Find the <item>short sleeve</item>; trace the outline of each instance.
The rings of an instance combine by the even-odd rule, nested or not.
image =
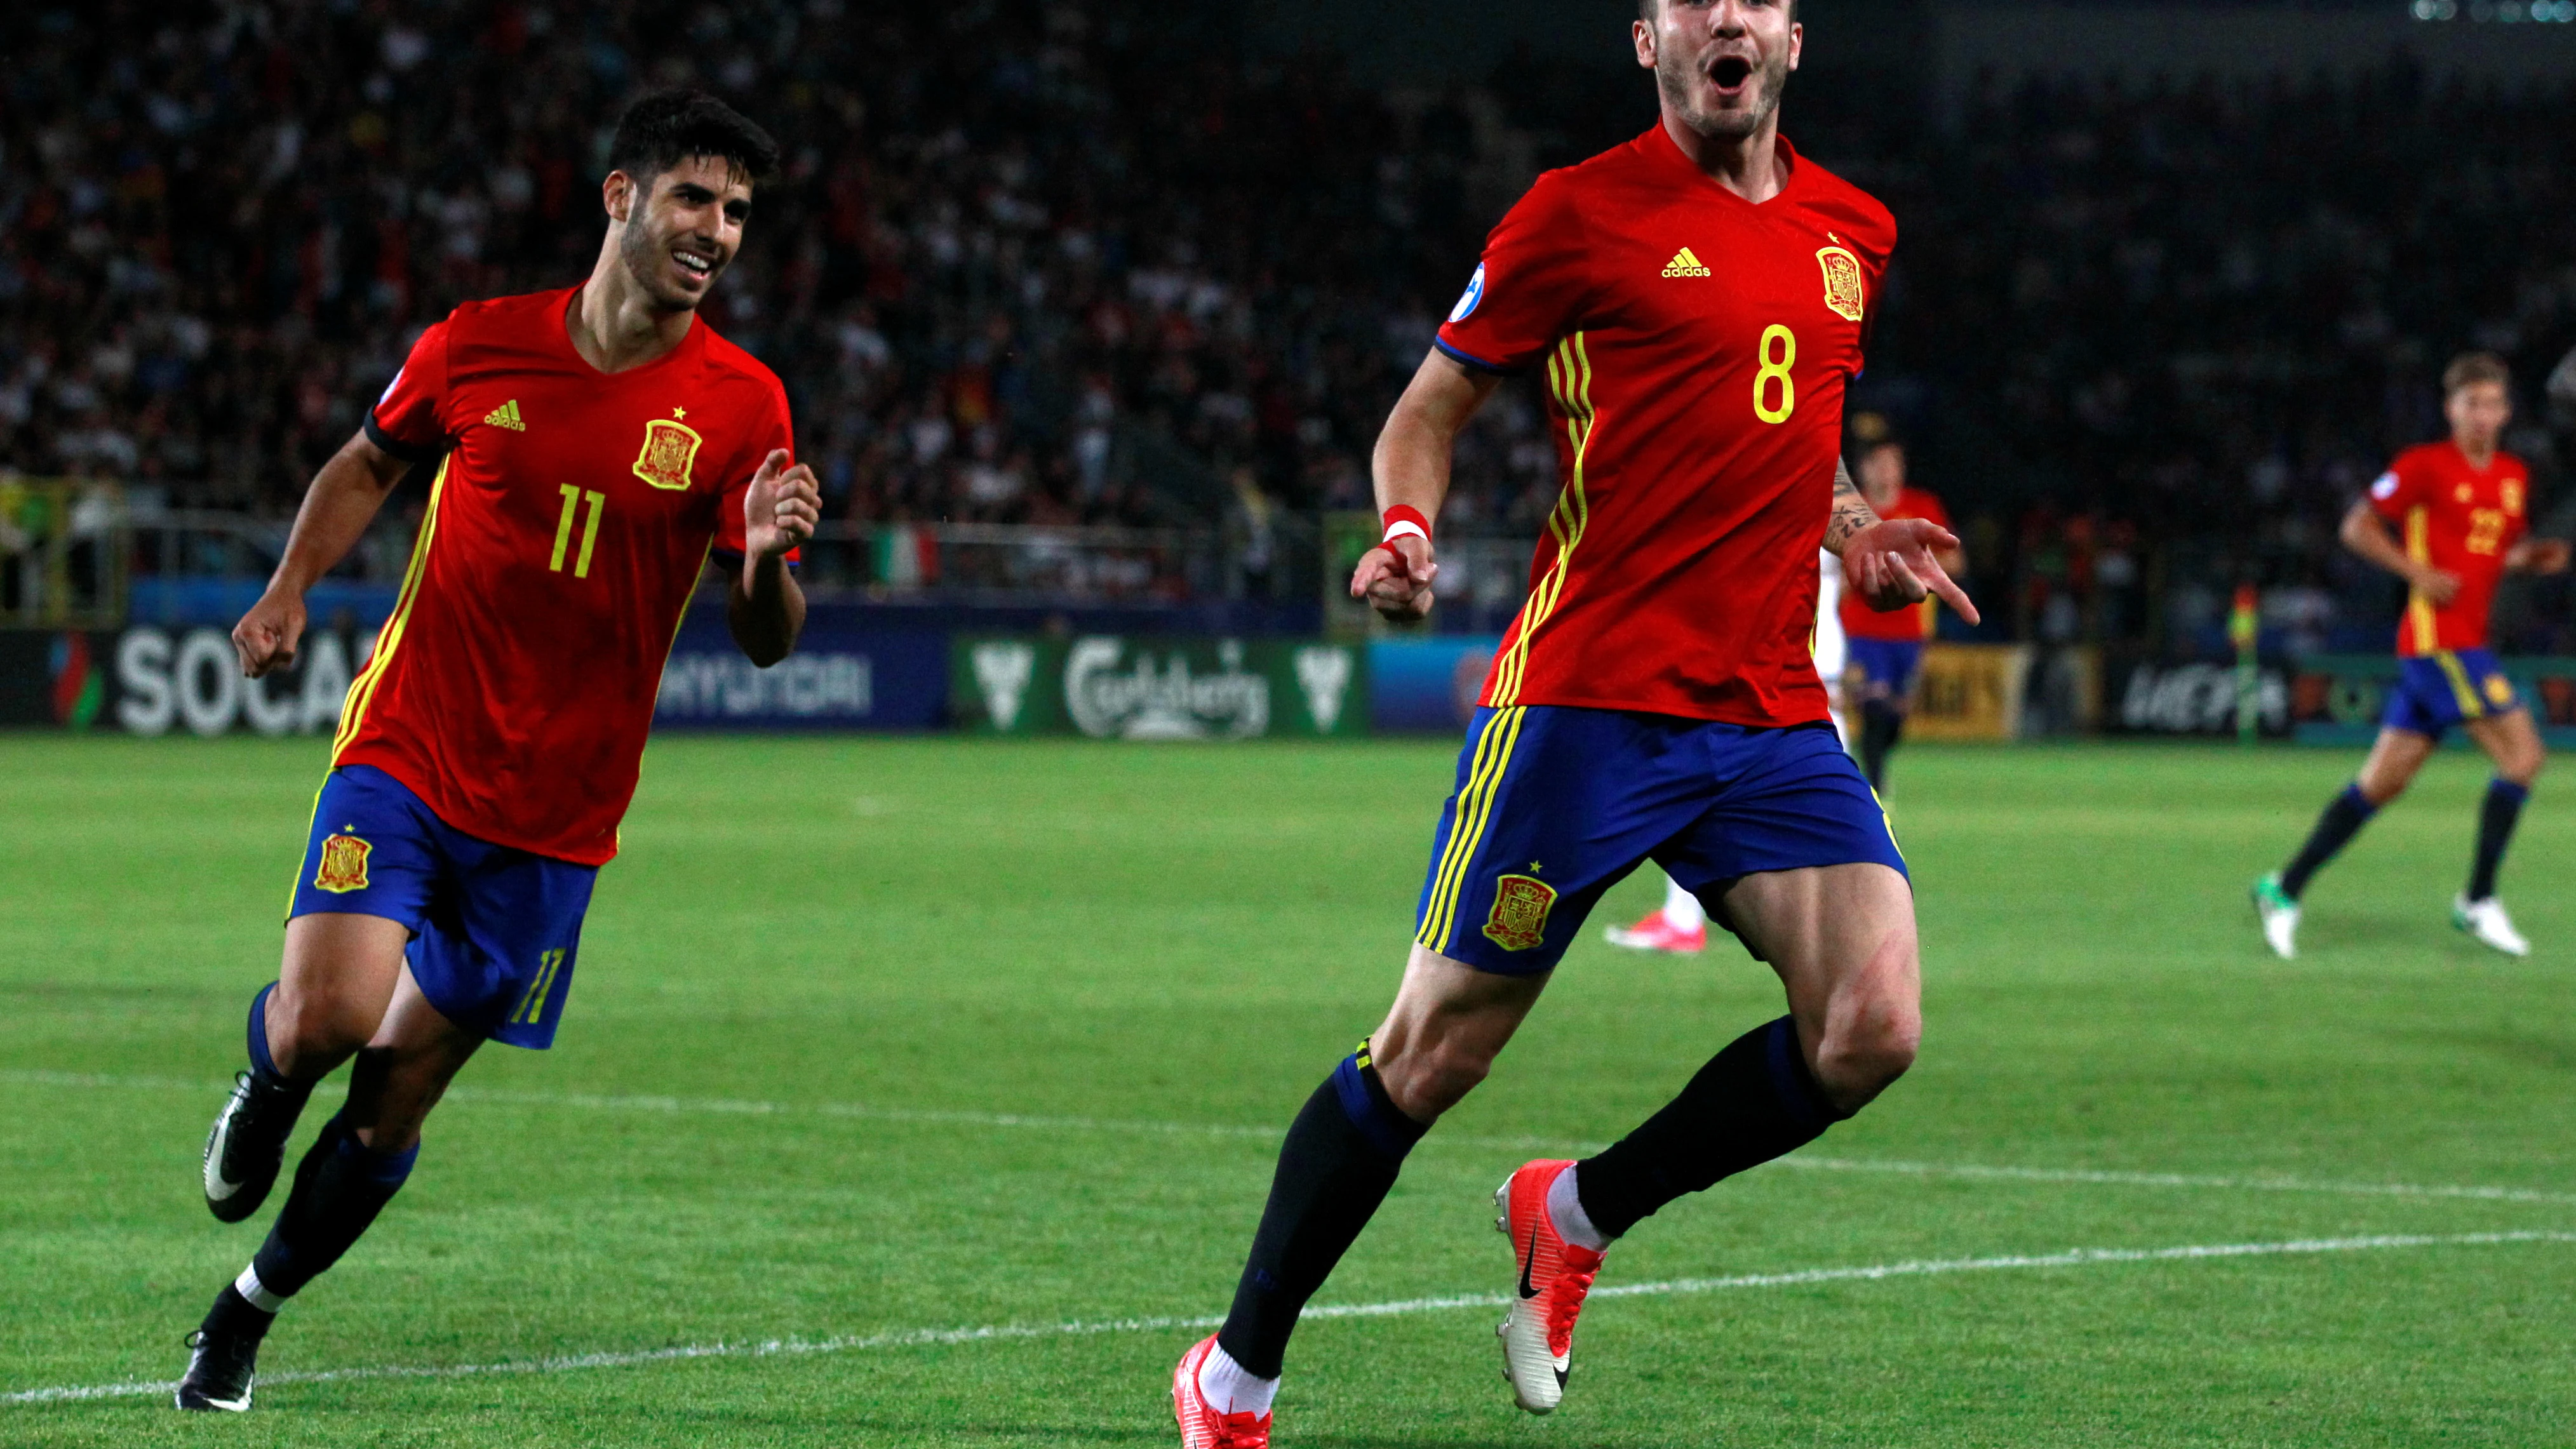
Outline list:
[[[1491,373],[1516,373],[1544,355],[1558,340],[1578,328],[1587,282],[1583,222],[1562,172],[1544,175],[1491,231],[1477,269],[1437,335],[1437,348],[1465,367]]]
[[[768,389],[765,416],[751,429],[750,442],[736,468],[736,478],[721,496],[713,552],[728,565],[739,564],[747,549],[745,507],[750,483],[772,450],[785,450],[793,460],[794,452],[791,421],[784,391],[772,382]],[[791,564],[799,562],[799,552],[791,551],[786,557]]]
[[[2374,511],[2391,522],[2401,522],[2408,510],[2423,502],[2427,491],[2427,483],[2422,466],[2409,453],[2395,460],[2389,469],[2376,479],[2369,488],[2367,496]]]
[[[442,415],[448,387],[448,346],[450,323],[444,320],[426,329],[415,343],[405,363],[368,414],[363,425],[366,437],[383,451],[407,463],[421,463],[444,454],[453,444]]]

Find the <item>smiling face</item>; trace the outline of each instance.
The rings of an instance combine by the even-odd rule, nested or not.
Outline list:
[[[1639,64],[1656,72],[1663,110],[1700,135],[1715,140],[1739,140],[1756,134],[1776,112],[1788,73],[1797,68],[1803,34],[1790,0],[1656,0],[1650,17],[1634,22],[1633,35]]]
[[[652,178],[646,191],[623,171],[612,172],[603,191],[620,262],[656,308],[667,312],[696,310],[738,250],[751,205],[751,182],[739,167],[720,157],[688,157]]]

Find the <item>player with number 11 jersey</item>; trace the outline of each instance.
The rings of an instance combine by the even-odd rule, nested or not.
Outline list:
[[[616,854],[616,827],[632,796],[662,671],[678,623],[711,554],[737,567],[744,548],[744,494],[765,456],[792,446],[787,398],[773,373],[701,322],[661,359],[615,374],[602,374],[575,351],[562,322],[578,288],[466,304],[424,333],[364,426],[385,453],[438,469],[403,592],[370,663],[354,684],[335,746],[334,766],[369,765],[402,782],[449,824],[485,840],[592,866]]]
[[[818,496],[810,469],[792,463],[788,406],[776,377],[694,315],[739,246],[757,178],[776,164],[776,142],[711,95],[671,91],[638,99],[616,127],[601,195],[608,223],[594,270],[582,286],[463,305],[424,332],[363,426],[312,480],[276,575],[233,633],[245,673],[255,678],[292,664],[306,623],[304,592],[355,546],[394,487],[415,466],[437,469],[398,600],[348,698],[291,897],[280,979],[254,994],[246,1025],[247,1067],[215,1121],[201,1164],[205,1203],[226,1224],[249,1219],[276,1183],[290,1131],[318,1082],[355,1057],[348,1099],[307,1150],[268,1237],[193,1333],[179,1408],[241,1412],[250,1408],[258,1349],[282,1308],[357,1243],[411,1174],[424,1122],[452,1078],[486,1041],[549,1047],[572,987],[591,890],[634,792],[664,660],[711,553],[725,563],[728,625],[744,654],[765,667],[793,649],[805,606],[787,565],[814,525]]]

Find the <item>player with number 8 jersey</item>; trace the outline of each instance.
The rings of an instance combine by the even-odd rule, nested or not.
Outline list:
[[[1642,0],[1631,29],[1640,65],[1656,72],[1662,117],[1654,130],[1580,166],[1544,174],[1494,229],[1474,274],[1382,431],[1374,456],[1384,538],[1357,566],[1350,589],[1390,619],[1420,619],[1432,608],[1438,520],[1458,434],[1508,373],[1537,372],[1555,432],[1563,485],[1531,567],[1528,597],[1495,656],[1435,832],[1403,981],[1385,1018],[1314,1092],[1292,1123],[1224,1325],[1175,1366],[1172,1395],[1184,1449],[1256,1449],[1267,1442],[1289,1340],[1306,1305],[1390,1191],[1411,1146],[1490,1072],[1604,892],[1651,859],[1779,974],[1790,1011],[1726,1044],[1663,1109],[1593,1158],[1525,1162],[1494,1195],[1514,1268],[1499,1337],[1515,1403],[1552,1413],[1566,1394],[1576,1322],[1612,1243],[1670,1202],[1802,1146],[1863,1106],[1910,1065],[1920,1027],[1910,880],[1884,814],[1828,722],[1828,698],[1812,660],[1821,546],[1840,558],[1849,585],[1876,610],[1916,607],[1931,591],[1977,618],[1936,557],[1958,540],[1928,519],[1878,519],[1840,464],[1841,420],[1895,232],[1889,212],[1778,136],[1776,102],[1804,42],[1794,6],[1779,0]]]
[[[1830,510],[1846,384],[1860,373],[1872,304],[1896,234],[1891,216],[1876,200],[1779,141],[1783,190],[1759,205],[1703,175],[1660,125],[1622,147],[1541,178],[1491,233],[1475,283],[1437,335],[1440,351],[1471,370],[1500,374],[1542,368],[1565,487],[1532,567],[1530,599],[1499,648],[1481,703],[1491,707],[1550,704],[1639,710],[1753,726],[1794,725],[1829,717],[1810,651],[1818,583],[1814,538]]]

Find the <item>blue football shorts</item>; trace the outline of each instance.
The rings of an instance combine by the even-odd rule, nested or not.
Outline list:
[[[1855,863],[1907,870],[1882,807],[1828,724],[1756,728],[1647,713],[1555,706],[1478,709],[1459,760],[1455,790],[1443,811],[1417,916],[1419,945],[1480,970],[1509,975],[1542,973],[1555,967],[1603,893],[1648,858],[1712,906],[1712,918],[1726,923],[1715,902],[1735,880],[1751,874]]]
[[[598,869],[487,842],[450,827],[407,787],[376,767],[353,765],[331,770],[319,792],[288,918],[319,913],[364,914],[397,921],[412,933],[406,957],[412,976],[431,1005],[460,1026],[507,1044],[541,1050],[551,1046],[574,973],[580,932]]]
[[[1863,695],[1902,700],[1910,693],[1921,663],[1924,647],[1920,641],[1848,637],[1846,646],[1849,662],[1858,668],[1863,678]]]
[[[2523,703],[2490,649],[2470,648],[2399,660],[2400,672],[2389,693],[2382,724],[2439,740],[2450,727],[2523,708]]]

